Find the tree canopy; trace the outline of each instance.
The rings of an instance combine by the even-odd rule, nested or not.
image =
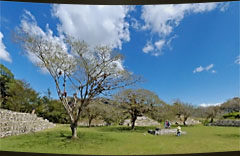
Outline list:
[[[156,94],[148,90],[144,89],[127,89],[118,93],[114,96],[116,101],[120,106],[123,109],[130,115],[131,119],[131,123],[132,129],[134,129],[135,123],[136,120],[138,116],[141,116],[146,113],[152,110],[154,106],[158,106],[162,104],[162,102]]]
[[[183,124],[186,125],[186,122],[188,118],[189,117],[193,114],[194,110],[194,107],[191,105],[187,103],[181,102],[180,100],[176,100],[173,105],[173,112],[175,112],[175,115],[181,120],[179,121],[183,121]]]

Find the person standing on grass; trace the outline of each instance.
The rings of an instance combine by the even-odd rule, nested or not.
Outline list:
[[[181,127],[179,125],[177,128],[177,136],[180,136],[181,134]]]
[[[169,121],[168,121],[168,128],[169,130],[171,126],[171,122]]]
[[[166,120],[164,126],[166,130],[168,127],[168,120]]]

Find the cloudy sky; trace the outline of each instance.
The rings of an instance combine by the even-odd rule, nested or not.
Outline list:
[[[26,56],[21,55],[22,49],[12,41],[11,33],[18,27],[23,27],[28,31],[32,33],[36,33],[50,38],[59,41],[67,34],[78,38],[85,41],[92,46],[99,45],[108,45],[118,50],[125,56],[122,66],[137,75],[141,75],[146,79],[145,83],[139,85],[139,86],[153,91],[158,94],[160,98],[169,103],[176,99],[191,103],[195,105],[215,105],[225,101],[228,99],[239,95],[239,73],[240,69],[239,30],[239,2],[215,3],[172,5],[120,6],[99,6],[77,5],[61,5],[30,3],[4,2],[0,1],[0,62],[10,69],[14,74],[17,79],[23,79],[30,83],[33,88],[44,95],[48,87],[56,98],[56,92],[52,78],[42,70],[34,65],[35,59],[32,55]]]

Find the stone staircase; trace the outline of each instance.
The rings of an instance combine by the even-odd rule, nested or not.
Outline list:
[[[46,120],[48,119],[44,119],[41,117],[37,117],[36,114],[23,113],[10,111],[11,110],[0,109],[0,138],[8,136],[24,134],[28,133],[35,132],[50,128],[52,128],[56,125]]]
[[[240,127],[240,120],[238,119],[233,120],[229,119],[225,119],[221,120],[218,120],[211,124],[208,125],[213,126],[229,126],[236,127]]]

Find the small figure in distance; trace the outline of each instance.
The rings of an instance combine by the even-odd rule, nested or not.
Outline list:
[[[179,125],[177,128],[177,136],[180,136],[181,134],[181,127]]]
[[[166,120],[164,124],[165,129],[169,128],[168,127],[168,120]]]
[[[168,128],[169,130],[171,126],[171,122],[169,121],[168,121]]]

